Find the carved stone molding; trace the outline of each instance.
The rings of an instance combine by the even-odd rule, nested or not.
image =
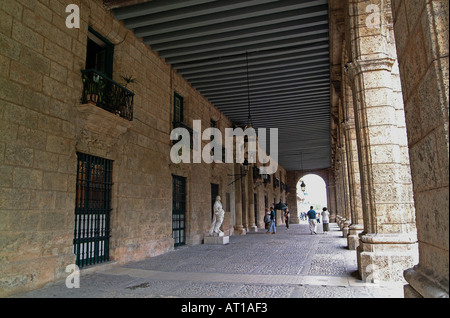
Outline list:
[[[124,119],[101,108],[91,104],[82,104],[77,106],[77,143],[76,145],[77,151],[87,151],[93,154],[92,151],[96,151],[96,154],[105,156],[107,154],[113,152],[117,152],[117,146],[119,143],[119,137],[127,132],[132,125],[132,122]]]
[[[405,296],[416,298],[449,298],[448,290],[446,291],[438,284],[431,278],[426,275],[420,271],[420,265],[417,265],[412,268],[408,269],[404,272],[404,276],[406,280],[409,284],[404,287],[405,292]],[[443,283],[446,284],[448,289],[448,281]]]
[[[113,137],[113,138],[117,138],[121,135],[127,132],[128,129],[132,126],[132,122],[124,119],[101,108],[91,104],[82,104],[77,106],[78,112],[77,124],[81,127],[90,131],[95,132]]]
[[[389,57],[384,57],[386,58],[357,60],[346,64],[347,66],[348,74],[351,80],[354,80],[356,76],[362,73],[383,70],[391,72],[393,66],[397,59]]]

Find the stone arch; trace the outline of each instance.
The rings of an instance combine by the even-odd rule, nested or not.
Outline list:
[[[305,177],[304,176],[312,174],[312,175],[316,175],[320,177],[324,180],[326,186],[328,187],[329,185],[329,169],[322,169],[320,170],[315,170],[297,171],[293,171],[294,173],[295,184],[297,184],[301,178]]]
[[[290,171],[286,175],[287,184],[289,191],[287,197],[287,201],[290,208],[291,220],[291,224],[298,224],[300,220],[297,207],[297,185],[300,179],[309,174],[313,174],[319,176],[324,180],[326,188],[327,194],[327,200],[329,207],[330,212],[335,208],[333,203],[335,200],[334,195],[334,191],[331,191],[334,186],[333,181],[334,183],[330,169],[321,169],[319,170]]]
[[[306,193],[310,193],[312,191],[310,190],[312,186],[311,183],[313,180],[314,179],[321,183],[322,184],[325,191],[325,197],[327,197],[327,185],[324,179],[324,178],[317,174],[313,173],[307,173],[301,178],[297,184],[297,190],[301,180],[303,180],[305,182],[306,186]],[[326,201],[328,201],[328,198],[325,198]]]

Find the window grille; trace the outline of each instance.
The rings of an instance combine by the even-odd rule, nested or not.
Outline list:
[[[175,247],[183,245],[186,243],[185,227],[186,199],[186,179],[183,177],[173,176],[173,185],[172,208],[172,234],[174,241],[174,245]]]
[[[109,261],[110,214],[111,210],[112,168],[112,161],[105,159],[85,154],[78,153],[76,195],[75,218],[75,225],[73,245],[73,251],[76,256],[76,266],[83,267]]]

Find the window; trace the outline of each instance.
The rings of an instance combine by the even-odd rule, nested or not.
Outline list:
[[[184,104],[183,106],[184,101],[183,97],[180,95],[176,93],[174,93],[174,116],[173,118],[174,126],[178,126],[178,124],[183,122],[183,112]]]
[[[91,28],[89,28],[88,35],[87,46],[86,69],[94,69],[112,79],[113,71],[113,65],[114,45],[107,40],[102,36]]]
[[[112,167],[112,161],[105,159],[81,153],[78,154],[76,194],[75,219],[75,225],[73,245],[73,251],[76,256],[76,265],[80,267],[101,263],[109,260],[110,213],[111,209]]]
[[[213,119],[210,119],[210,127],[212,128],[216,128],[217,124]],[[216,136],[214,134],[214,132],[213,132],[210,137],[211,142],[212,141],[214,140]],[[212,148],[210,154],[213,158],[215,154],[214,152],[214,148]]]
[[[186,226],[185,222],[186,214],[186,179],[183,177],[172,175],[173,183],[172,206],[172,236],[174,240],[174,245],[175,247],[183,245],[186,243],[186,237],[185,232]]]
[[[133,113],[134,93],[112,80],[113,70],[113,65],[114,45],[91,28],[89,28],[88,33],[86,63],[86,69],[82,71],[83,91],[81,102],[84,104],[91,103],[108,111],[130,121],[133,121]]]
[[[217,122],[215,120],[211,119],[210,120],[210,124],[211,128],[217,128]]]

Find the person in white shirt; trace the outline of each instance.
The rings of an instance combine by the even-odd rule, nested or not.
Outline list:
[[[322,218],[323,228],[324,234],[328,234],[329,230],[329,214],[330,214],[326,207],[324,207],[323,210],[322,214]]]

